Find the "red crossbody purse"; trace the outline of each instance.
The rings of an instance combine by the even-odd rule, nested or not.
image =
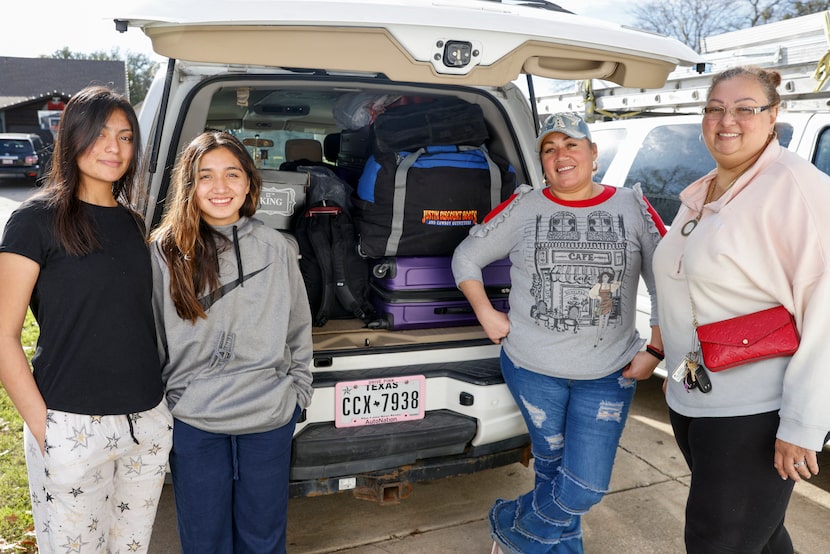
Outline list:
[[[770,358],[793,355],[798,349],[800,339],[793,316],[782,306],[771,308],[725,320],[697,326],[696,330],[705,367],[711,371],[717,372],[752,362]]]

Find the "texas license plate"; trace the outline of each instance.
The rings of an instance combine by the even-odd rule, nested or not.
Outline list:
[[[335,424],[337,428],[382,424],[422,419],[425,413],[424,406],[425,377],[421,375],[413,376],[381,378],[356,381],[339,382],[335,385],[336,391]]]

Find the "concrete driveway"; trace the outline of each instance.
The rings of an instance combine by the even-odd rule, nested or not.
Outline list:
[[[409,497],[395,505],[382,505],[357,499],[348,493],[322,497],[292,499],[289,504],[288,553],[295,554],[342,552],[346,554],[383,554],[490,553],[490,542],[486,512],[497,497],[512,498],[530,489],[533,481],[533,470],[517,464],[471,475],[415,484]],[[683,554],[683,516],[688,487],[688,470],[674,441],[662,396],[660,378],[640,383],[618,453],[609,495],[584,518],[585,551],[592,554]],[[826,527],[830,517],[830,458],[825,452],[820,460],[824,474],[796,486],[787,521],[797,552],[801,554],[825,554],[830,551],[830,535]],[[179,552],[172,493],[167,484],[162,499],[149,554],[170,554]]]

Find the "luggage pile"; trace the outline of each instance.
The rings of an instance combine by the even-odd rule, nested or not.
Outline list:
[[[371,328],[396,330],[476,324],[475,314],[454,282],[450,264],[453,251],[475,225],[515,190],[516,176],[510,165],[490,154],[484,144],[490,136],[480,106],[454,98],[391,105],[366,128],[341,132],[337,174],[323,168],[298,168],[310,172],[307,205],[297,214],[294,228],[300,248],[301,264],[316,326],[323,326],[329,319],[360,318]],[[509,262],[492,263],[485,272],[485,285],[496,308],[506,311],[509,288]],[[355,179],[345,178],[344,169]],[[347,180],[357,184],[355,191]]]
[[[375,261],[372,269],[369,298],[375,308],[376,318],[369,327],[399,330],[476,324],[476,318],[470,305],[455,285],[450,265],[453,250],[467,235],[469,230],[512,193],[516,185],[515,173],[507,163],[493,157],[484,147],[489,135],[480,106],[453,98],[387,108],[373,123],[374,151],[367,161],[357,187],[354,216],[360,254]],[[487,272],[489,282],[485,283],[495,306],[506,312],[509,287],[509,263],[501,262]]]
[[[457,99],[448,99],[425,103],[409,104],[391,108],[377,116],[373,126],[374,151],[367,161],[357,186],[358,198],[355,202],[355,217],[361,255],[370,258],[397,256],[449,256],[474,224],[478,223],[495,207],[512,193],[515,187],[515,174],[509,165],[492,157],[484,145],[489,136],[480,106]]]

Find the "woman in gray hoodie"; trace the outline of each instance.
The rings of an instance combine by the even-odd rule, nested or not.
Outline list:
[[[311,316],[294,246],[277,231],[252,218],[259,200],[262,181],[244,145],[226,132],[205,132],[194,139],[180,155],[173,173],[173,195],[159,227],[153,233],[154,301],[167,402],[174,416],[173,450],[170,459],[182,551],[186,553],[284,553],[291,441],[299,412],[308,405],[312,394],[310,364],[312,357]]]

